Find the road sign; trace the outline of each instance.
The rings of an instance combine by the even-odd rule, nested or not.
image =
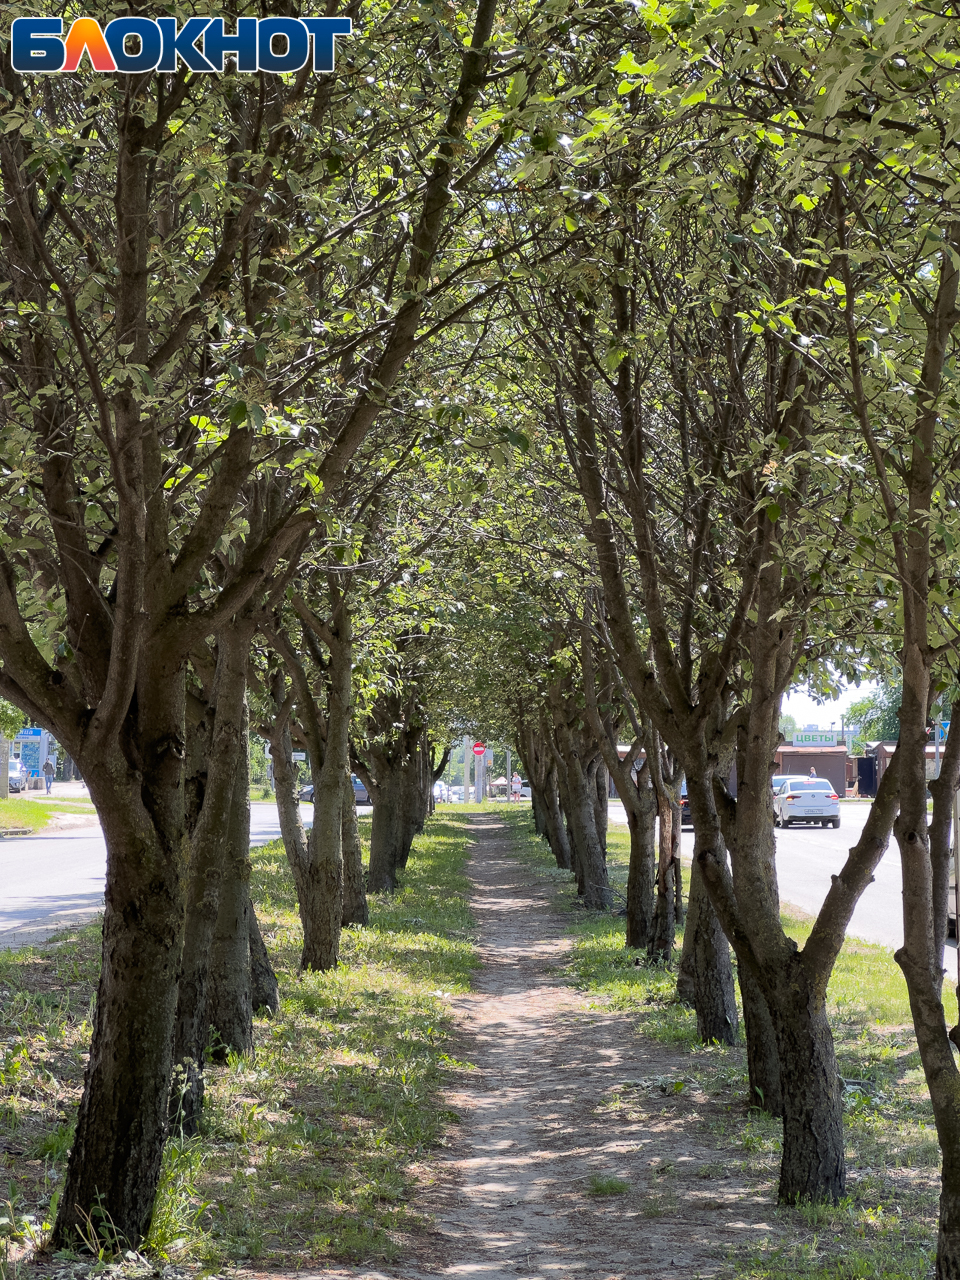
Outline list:
[[[484,743],[480,742],[476,742],[473,746],[473,754],[478,757],[483,756],[486,749]]]

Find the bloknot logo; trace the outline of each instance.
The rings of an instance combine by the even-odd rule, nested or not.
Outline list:
[[[223,71],[225,55],[234,57],[238,72],[295,72],[307,65],[312,50],[314,72],[331,72],[334,68],[335,36],[352,34],[352,20],[348,17],[318,18],[237,18],[235,33],[228,33],[223,18],[191,17],[180,26],[174,17],[151,19],[130,16],[111,20],[104,29],[94,17],[77,17],[64,37],[61,18],[19,17],[11,23],[11,59],[14,70],[23,73],[77,72],[85,54],[95,72],[138,74],[154,71],[176,72],[181,63],[194,72],[210,73]]]

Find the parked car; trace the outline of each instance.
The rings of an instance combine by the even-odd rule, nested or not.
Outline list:
[[[772,789],[775,795],[785,782],[794,781],[805,781],[809,779],[804,775],[774,775],[771,780]]]
[[[445,802],[449,799],[450,789],[443,781],[438,781],[434,783],[433,794],[435,802]]]
[[[14,758],[10,758],[8,772],[8,788],[9,792],[15,792],[19,793],[23,788],[26,778],[26,770],[21,768],[21,760]]]
[[[355,804],[369,804],[369,795],[364,784],[354,773],[351,777]],[[300,801],[312,803],[314,796],[314,784],[307,784],[298,792]]]
[[[827,779],[809,778],[791,778],[782,784],[774,798],[774,824],[786,828],[797,823],[809,823],[840,828],[839,797]]]
[[[688,825],[692,826],[692,817],[686,783],[684,779],[681,783],[680,804],[680,809],[681,827]]]
[[[351,779],[354,795],[355,804],[363,804],[365,805],[370,803],[370,797],[365,785],[356,774],[352,774]]]
[[[458,786],[451,786],[449,789],[449,798],[450,802],[459,803],[463,803],[463,795],[464,789],[462,785]]]

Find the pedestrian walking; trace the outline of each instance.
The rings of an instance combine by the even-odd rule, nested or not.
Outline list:
[[[44,776],[46,787],[46,793],[50,794],[52,790],[52,783],[56,770],[56,766],[53,760],[48,756],[45,761],[42,769]]]

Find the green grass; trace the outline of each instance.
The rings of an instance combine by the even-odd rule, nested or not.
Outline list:
[[[28,828],[33,832],[45,827],[49,821],[50,809],[45,805],[39,804],[35,801],[21,798],[0,799],[0,829]]]
[[[587,1186],[587,1194],[598,1197],[618,1196],[627,1194],[630,1190],[630,1183],[623,1179],[612,1175],[595,1175],[590,1176]]]
[[[147,1254],[159,1260],[192,1261],[207,1270],[251,1264],[295,1270],[325,1260],[384,1263],[396,1258],[424,1228],[409,1203],[412,1188],[457,1118],[438,1101],[442,1084],[468,1068],[449,1054],[450,995],[468,990],[476,959],[473,924],[464,902],[468,807],[438,813],[417,842],[394,898],[371,897],[371,926],[344,931],[341,968],[326,974],[299,974],[300,926],[286,862],[280,842],[253,851],[253,895],[282,990],[280,1014],[256,1023],[256,1055],[210,1068],[201,1138],[168,1144]],[[80,1088],[98,960],[97,929],[72,932],[58,947],[0,954],[0,1186],[9,1181],[18,1212],[42,1223],[62,1174]],[[369,820],[361,820],[361,834],[369,837]]]
[[[554,887],[555,907],[567,914],[575,945],[564,974],[597,1005],[634,1015],[636,1032],[687,1054],[683,1077],[645,1081],[658,1094],[682,1096],[688,1085],[697,1085],[716,1106],[708,1137],[724,1146],[728,1156],[713,1175],[732,1169],[752,1180],[758,1194],[770,1199],[771,1209],[789,1243],[775,1236],[730,1251],[728,1275],[749,1280],[907,1280],[930,1276],[936,1225],[939,1155],[932,1111],[922,1075],[903,977],[889,949],[848,938],[829,983],[828,999],[840,1073],[845,1081],[845,1128],[850,1194],[842,1206],[775,1207],[775,1190],[781,1143],[781,1124],[749,1105],[744,1048],[699,1045],[693,1011],[675,1000],[675,968],[650,965],[641,954],[625,949],[623,916],[580,911],[571,874],[558,870],[546,844],[534,835],[529,808],[505,813],[519,855]],[[624,827],[611,827],[607,843],[610,881],[621,894],[625,892],[630,840]],[[784,930],[802,946],[811,931],[811,917],[788,909],[782,916]],[[603,1105],[613,1113],[629,1112],[638,1105],[627,1087],[617,1087]],[[948,1026],[957,1020],[957,1003],[951,974],[943,984]],[[678,933],[676,958],[683,940]]]

